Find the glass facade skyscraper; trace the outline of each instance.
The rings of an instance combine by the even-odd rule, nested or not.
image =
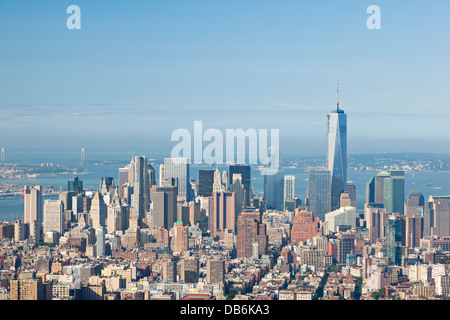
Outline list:
[[[186,196],[187,200],[190,200],[190,196],[191,192],[190,193],[189,170],[189,165],[186,158],[164,158],[164,176],[165,180],[169,181],[172,179],[174,179],[178,188],[178,195]]]
[[[340,194],[346,190],[347,176],[347,115],[339,107],[339,99],[337,105],[337,109],[328,114],[327,129],[327,169],[331,172],[330,189],[331,209],[333,210],[339,208]]]
[[[325,214],[331,212],[330,193],[330,183],[331,175],[330,171],[326,170],[311,170],[309,177],[309,210],[313,212],[314,216],[318,217],[323,222],[325,218]]]

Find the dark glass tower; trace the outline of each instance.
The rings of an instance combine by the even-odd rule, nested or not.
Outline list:
[[[245,206],[248,207],[251,205],[250,203],[250,199],[251,177],[251,169],[249,165],[230,165],[228,178],[232,180],[233,174],[241,174],[242,179],[242,183],[244,187],[244,192]]]

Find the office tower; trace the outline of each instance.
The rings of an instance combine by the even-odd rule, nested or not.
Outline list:
[[[156,172],[154,168],[151,164],[148,164],[147,167],[148,172],[149,188],[150,188],[154,185],[156,185]]]
[[[172,251],[178,253],[183,253],[183,252],[188,250],[189,248],[189,235],[188,226],[183,226],[183,225],[182,221],[176,221],[173,226],[174,230],[173,237],[172,242],[173,240],[172,247]]]
[[[279,210],[283,210],[284,204],[283,197],[284,199],[284,173],[280,168],[275,174],[271,175],[264,175],[264,200],[267,206],[267,209]]]
[[[337,263],[341,265],[342,265],[346,264],[347,258],[347,256],[353,252],[354,252],[355,248],[355,235],[351,233],[340,233],[337,238],[336,240],[337,254],[336,259],[337,257]]]
[[[100,227],[96,229],[96,256],[99,257],[105,256],[105,228],[102,226],[100,226]]]
[[[368,204],[370,205],[365,204],[364,215],[364,219],[366,222],[366,226],[369,231],[369,243],[376,243],[380,239],[385,237],[385,233],[386,221],[389,215],[381,204]]]
[[[250,208],[251,204],[251,167],[248,165],[230,165],[229,168],[229,173],[228,177],[232,178],[234,174],[241,174],[242,179],[242,183],[244,187],[244,192],[245,206]]]
[[[148,209],[149,197],[149,183],[147,165],[147,158],[143,156],[136,156],[134,163],[135,168],[134,173],[134,195],[132,205],[132,217],[141,221],[146,218],[146,213]]]
[[[214,172],[214,179],[213,188],[213,192],[219,192],[224,191],[223,188],[221,177],[221,176],[218,166]]]
[[[430,229],[430,234],[442,237],[446,236],[450,236],[450,196],[430,196],[428,202],[425,207],[424,218],[424,226]]]
[[[174,179],[178,188],[178,195],[185,196],[187,199],[187,201],[190,201],[190,194],[189,171],[189,165],[186,158],[164,158],[164,179],[167,180]]]
[[[432,230],[434,227],[434,201],[426,201],[424,206],[423,221],[423,236],[431,236],[432,234]]]
[[[208,197],[212,196],[214,180],[214,170],[199,170],[199,175],[198,190],[197,195],[203,197]]]
[[[294,219],[291,231],[291,242],[292,242],[298,245],[302,242],[307,242],[307,240],[311,240],[318,235],[323,235],[320,226],[320,221],[318,217],[313,217],[313,212],[309,211],[302,210],[302,211],[297,210]]]
[[[63,191],[58,193],[60,194],[58,195],[59,199],[60,200],[62,201],[64,206],[64,210],[71,210],[72,208],[72,201],[74,196],[76,196],[76,193],[72,191]]]
[[[166,282],[170,283],[177,282],[177,262],[174,260],[170,259],[163,262],[163,270],[162,274],[163,278],[163,281]]]
[[[295,176],[293,175],[285,175],[284,178],[284,202],[286,202],[286,200],[293,200],[295,197]]]
[[[199,222],[200,218],[200,202],[195,202],[191,201],[189,204],[189,222],[190,226],[194,226],[195,225]]]
[[[104,195],[110,192],[110,188],[113,188],[114,186],[114,179],[111,177],[102,177],[100,183],[100,192],[103,196]]]
[[[389,173],[385,171],[381,171],[367,183],[366,188],[366,204],[383,204],[384,202],[384,179],[389,177],[390,175]]]
[[[129,168],[127,167],[122,167],[124,168],[119,168],[118,183],[119,188],[125,184],[129,182],[128,173],[129,175]]]
[[[209,228],[211,237],[215,238],[217,236],[223,240],[223,234],[225,230],[229,230],[234,233],[236,232],[236,221],[237,217],[235,209],[236,209],[236,198],[234,192],[213,192],[213,208],[209,215]]]
[[[382,203],[388,213],[395,213],[404,214],[404,171],[389,171],[391,172],[382,171],[369,181],[366,187],[366,204],[377,204]]]
[[[135,180],[135,158],[134,155],[131,159],[129,164],[124,167],[128,169],[128,183],[131,185],[129,186],[134,186]]]
[[[29,230],[30,229],[26,227],[29,226],[21,221],[23,220],[16,220],[14,223],[14,239],[16,242],[19,241],[23,241],[28,238],[28,234],[27,230]]]
[[[190,208],[188,203],[184,202],[179,202],[181,203],[177,203],[177,220],[182,222],[184,226],[189,225],[190,213]]]
[[[70,208],[74,217],[78,217],[78,214],[83,213],[83,196],[79,195],[76,195],[72,196],[72,207]]]
[[[44,217],[43,222],[43,229],[45,236],[49,232],[55,232],[61,235],[64,233],[64,208],[63,204],[61,200],[48,200],[50,199],[44,201],[44,209],[43,213]]]
[[[186,257],[181,260],[181,264],[180,281],[186,283],[197,283],[199,278],[199,261],[197,257]]]
[[[107,217],[107,207],[104,201],[102,196],[98,190],[95,195],[92,199],[90,210],[90,218],[92,222],[91,226],[95,229],[99,228],[101,226],[105,226],[105,221]]]
[[[331,211],[330,192],[330,183],[331,175],[330,171],[326,170],[311,170],[309,176],[309,205],[308,207],[311,212],[322,221],[324,220],[325,214]]]
[[[347,176],[347,115],[340,109],[339,102],[339,95],[337,95],[337,108],[327,115],[327,170],[329,170],[331,175],[330,182],[330,201],[331,209],[334,210],[339,207],[339,199],[342,192],[346,190]]]
[[[357,213],[355,208],[350,206],[340,207],[340,208],[325,215],[325,220],[328,230],[328,231],[335,232],[339,231],[339,226],[348,226],[352,228],[356,228],[356,215]]]
[[[253,249],[255,241],[257,243],[258,251],[259,255],[267,254],[268,238],[266,231],[266,224],[262,223],[262,218],[260,212],[242,212],[239,216],[237,224],[237,235],[236,240],[237,254],[237,258],[251,258],[254,254]]]
[[[245,201],[244,196],[245,192],[244,191],[244,187],[242,183],[242,176],[239,174],[234,174],[232,178],[232,182],[229,187],[229,191],[235,193],[236,201],[236,215],[239,215],[245,208]]]
[[[425,202],[423,194],[419,191],[417,190],[413,190],[408,194],[404,212],[406,217],[413,217],[417,215],[422,216],[423,218]]]
[[[164,164],[160,164],[159,169],[159,186],[163,186],[164,184],[165,179]]]
[[[215,259],[207,261],[207,268],[206,266],[207,272],[207,283],[210,284],[224,283],[225,275],[225,262],[222,260],[218,260],[216,257]]]
[[[387,219],[386,242],[386,256],[389,260],[389,262],[395,265],[400,265],[401,261],[402,253],[402,243],[404,222],[403,218],[391,216]]]
[[[5,162],[5,149],[3,148],[2,147],[1,152],[0,162],[3,163]]]
[[[82,194],[83,192],[83,183],[78,177],[74,177],[73,179],[68,181],[68,191],[72,191],[76,193],[77,194]]]
[[[230,182],[228,177],[228,173],[227,171],[223,171],[222,174],[222,182],[224,186],[226,192],[227,191],[228,191],[229,186]]]
[[[153,186],[151,195],[152,199],[152,224],[158,228],[163,227],[168,230],[170,229],[177,220],[177,186],[167,187]]]
[[[406,216],[404,217],[405,229],[405,246],[409,248],[421,247],[420,246],[420,239],[422,238],[423,234],[423,218],[420,216],[416,215],[414,216]]]
[[[353,181],[349,180],[347,182],[347,186],[346,191],[348,194],[351,202],[351,206],[357,208],[356,193],[356,187]]]
[[[40,234],[36,234],[37,238],[36,240],[39,240],[41,236],[40,233],[40,228],[42,225],[42,217],[43,213],[42,209],[42,190],[41,186],[36,186],[32,187],[26,186],[24,192],[24,223],[28,223],[30,226],[33,221],[37,222],[36,223],[37,228],[36,230]]]
[[[390,175],[384,179],[383,184],[383,203],[385,208],[387,212],[391,213],[395,213],[404,214],[404,171],[399,171],[390,171]]]
[[[116,193],[111,200],[110,204],[107,207],[107,229],[108,233],[113,233],[117,231],[124,231],[128,229],[129,225],[129,206],[123,205],[120,198]]]

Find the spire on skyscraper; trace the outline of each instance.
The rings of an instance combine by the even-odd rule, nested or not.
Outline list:
[[[341,110],[340,109],[339,104],[339,79],[337,79],[337,111]]]

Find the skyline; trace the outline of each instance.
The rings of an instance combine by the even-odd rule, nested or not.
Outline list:
[[[68,30],[65,25],[67,2],[56,4],[51,2],[19,4],[9,1],[0,1],[0,39],[4,45],[0,58],[3,75],[0,79],[0,146],[7,150],[16,147],[71,146],[91,148],[110,147],[161,149],[170,144],[170,132],[178,128],[191,128],[194,120],[202,120],[206,128],[280,128],[281,154],[288,151],[300,156],[324,155],[326,136],[325,115],[334,108],[336,79],[340,78],[340,101],[350,120],[348,143],[349,154],[394,152],[419,152],[450,153],[450,147],[445,143],[450,136],[447,129],[450,74],[450,47],[445,40],[450,23],[445,17],[450,5],[442,0],[424,4],[417,1],[375,2],[381,7],[382,30],[368,30],[365,25],[367,8],[372,2],[353,3],[349,1],[319,4],[286,1],[281,4],[268,1],[258,2],[207,4],[197,1],[186,3],[175,1],[169,4],[136,2],[124,8],[119,2],[110,1],[107,5],[82,1],[75,2],[81,7],[82,30]]]

